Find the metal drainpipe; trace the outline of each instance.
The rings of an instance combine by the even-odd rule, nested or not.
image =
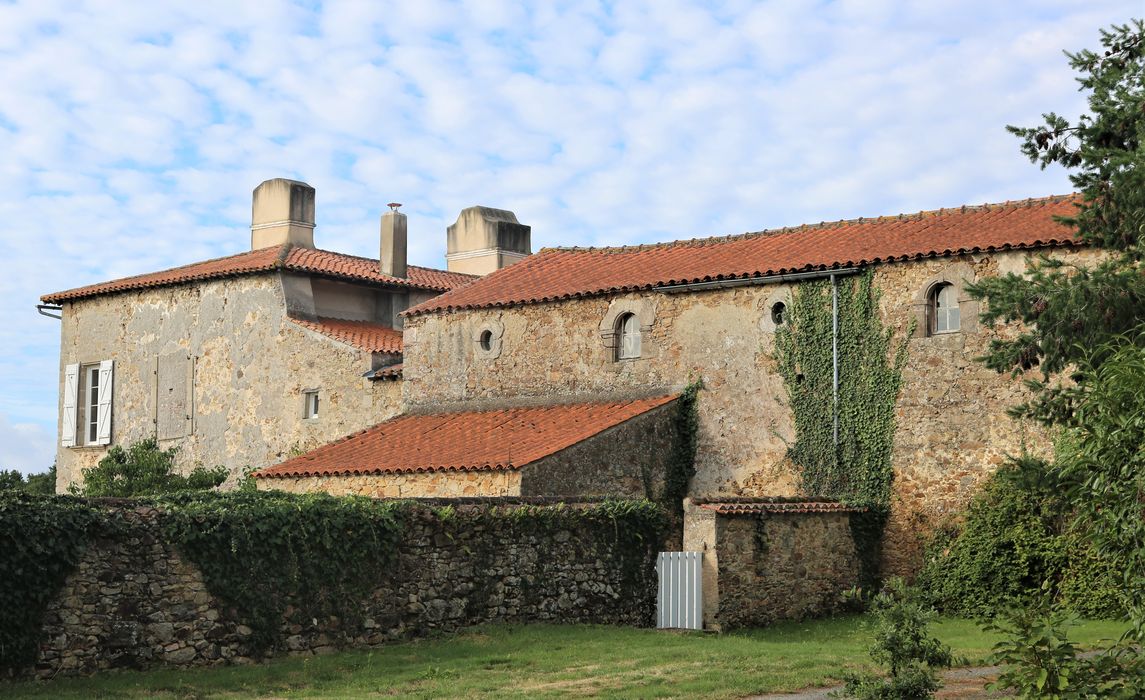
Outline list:
[[[836,275],[832,274],[830,278],[832,289],[832,341],[833,363],[833,434],[834,444],[837,448],[839,442],[839,374],[838,351],[838,292]]]

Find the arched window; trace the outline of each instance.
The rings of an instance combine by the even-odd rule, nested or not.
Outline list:
[[[944,283],[933,286],[928,302],[929,320],[928,318],[929,332],[933,334],[955,332],[960,329],[960,311],[957,296],[957,289],[953,284]]]
[[[641,353],[641,334],[638,319],[634,313],[625,313],[618,318],[616,324],[616,334],[617,338],[616,355],[616,360],[639,358]]]

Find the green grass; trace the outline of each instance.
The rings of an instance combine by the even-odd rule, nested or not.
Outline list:
[[[309,698],[425,697],[549,697],[573,695],[619,697],[689,697],[733,698],[763,692],[793,690],[836,682],[841,669],[869,668],[860,616],[783,624],[766,629],[721,635],[671,632],[600,626],[490,626],[452,637],[417,641],[364,651],[350,651],[326,656],[281,658],[260,665],[140,672],[109,672],[90,678],[0,684],[0,696],[19,698]],[[972,663],[982,663],[995,640],[970,621],[947,619],[934,626],[936,634]],[[1083,645],[1118,636],[1125,627],[1115,622],[1085,622],[1073,637]]]

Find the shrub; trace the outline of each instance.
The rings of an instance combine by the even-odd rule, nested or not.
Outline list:
[[[969,616],[992,615],[1009,606],[1031,604],[1044,596],[1074,612],[1092,617],[1112,617],[1124,612],[1116,577],[1116,564],[1090,547],[1083,533],[1071,527],[1072,511],[1062,492],[1045,479],[1046,465],[1033,457],[1014,458],[994,475],[972,500],[963,525],[940,531],[927,549],[926,562],[917,582],[932,604],[945,612]]]
[[[888,669],[886,675],[868,674],[845,674],[846,683],[842,696],[871,700],[924,700],[931,697],[941,686],[935,668],[951,666],[952,658],[950,648],[929,634],[928,627],[937,614],[921,601],[916,591],[910,589],[899,577],[888,580],[886,589],[872,599],[871,608],[875,618],[874,641],[870,648],[870,656]]]
[[[154,437],[134,443],[125,450],[120,446],[113,446],[94,468],[84,470],[84,484],[82,488],[73,487],[72,493],[92,497],[110,496],[117,497],[128,497],[212,489],[222,483],[228,475],[226,468],[221,466],[210,469],[198,467],[186,477],[173,472],[177,448],[160,450]]]
[[[55,492],[56,474],[56,467],[54,463],[48,472],[27,475],[26,480],[23,474],[14,470],[0,470],[0,491],[22,491],[28,493],[47,495]]]

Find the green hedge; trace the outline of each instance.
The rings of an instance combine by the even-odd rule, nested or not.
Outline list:
[[[1107,561],[1088,546],[1084,533],[1070,529],[1071,513],[1059,491],[1034,480],[1036,460],[1025,456],[1004,466],[981,489],[970,504],[963,523],[940,530],[928,548],[919,583],[937,607],[947,613],[972,616],[993,615],[1009,605],[1026,606],[1039,597],[1048,595],[1050,602],[1086,617],[1111,617],[1123,614],[1115,562]]]

